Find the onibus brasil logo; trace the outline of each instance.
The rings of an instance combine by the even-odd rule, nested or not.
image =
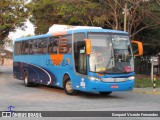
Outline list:
[[[39,112],[19,112],[15,111],[15,107],[13,106],[9,106],[6,111],[2,112],[2,117],[42,117],[41,113]]]
[[[9,106],[6,111],[2,112],[2,117],[12,117],[12,113],[16,112],[15,111],[15,107],[13,106]]]

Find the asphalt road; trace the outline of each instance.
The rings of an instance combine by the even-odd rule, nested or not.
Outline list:
[[[0,111],[4,111],[5,110],[10,106],[14,106],[16,111],[160,111],[160,95],[156,95],[139,93],[135,93],[130,91],[128,92],[115,92],[108,96],[98,94],[84,93],[79,93],[78,95],[74,96],[70,96],[66,95],[63,89],[56,88],[52,87],[41,86],[37,87],[25,87],[22,81],[13,78],[12,75],[12,67],[0,67],[0,71],[4,73],[0,73]]]

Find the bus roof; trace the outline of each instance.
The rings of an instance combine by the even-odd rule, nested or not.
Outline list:
[[[44,38],[51,37],[53,35],[49,34],[44,34],[35,36],[26,37],[18,38],[14,41],[18,41],[29,40],[35,39]]]
[[[106,29],[95,29],[90,28],[86,29],[78,29],[68,30],[67,32],[68,34],[71,33],[86,32],[101,32],[112,33],[116,33],[119,34],[117,33],[121,34],[119,33],[124,34],[128,34],[128,32],[116,30]]]
[[[54,34],[53,33],[53,31],[57,33],[60,32],[64,32],[64,31],[69,34],[73,33],[82,32],[107,32],[114,33],[118,33],[129,34],[127,32],[115,30],[107,29],[103,29],[102,27],[88,26],[78,26],[66,25],[55,24],[51,27],[50,28],[48,33]]]
[[[106,29],[102,29],[101,27],[97,27],[83,26],[79,26],[75,27],[70,27],[69,29],[65,29],[57,31],[56,30],[53,32],[48,32],[50,33],[34,36],[28,37],[18,38],[14,41],[22,41],[35,39],[44,38],[50,37],[56,35],[62,35],[75,33],[84,32],[102,32],[111,33],[124,34],[128,34],[128,32],[116,30]]]

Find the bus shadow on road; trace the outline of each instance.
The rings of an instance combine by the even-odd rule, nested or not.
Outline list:
[[[113,94],[115,93],[113,93],[109,95],[104,95],[97,93],[81,92],[79,92],[77,96],[89,99],[99,99],[103,98],[112,99],[123,99],[123,97],[122,97],[118,95],[119,96],[115,95]]]
[[[104,95],[97,93],[92,92],[88,92],[78,91],[79,92],[75,95],[67,95],[63,89],[63,88],[58,87],[54,86],[52,86],[40,85],[39,87],[43,89],[48,90],[52,92],[57,92],[55,93],[63,94],[69,96],[82,97],[80,98],[94,99],[104,98],[115,99],[115,98],[118,99],[122,99],[124,98],[116,94],[115,96],[114,93],[114,92],[109,95]]]
[[[82,98],[89,99],[99,99],[103,98],[112,99],[123,99],[123,96],[116,94],[114,92],[109,95],[105,95],[97,93],[92,92],[88,92],[78,91],[78,94],[74,95],[67,95],[63,89],[63,88],[58,87],[54,86],[39,85],[35,87],[27,87],[25,88],[31,89],[33,90],[34,88],[35,92],[39,92],[39,90],[43,90],[43,91],[48,93],[48,94],[52,93],[53,94],[55,93],[56,94],[69,96]],[[25,87],[23,82],[19,82],[18,84]]]

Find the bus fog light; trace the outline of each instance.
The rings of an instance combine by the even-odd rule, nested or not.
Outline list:
[[[90,76],[89,79],[93,81],[101,81],[101,79],[97,77]]]
[[[129,77],[128,76],[128,80],[134,80],[136,78],[133,76]]]

